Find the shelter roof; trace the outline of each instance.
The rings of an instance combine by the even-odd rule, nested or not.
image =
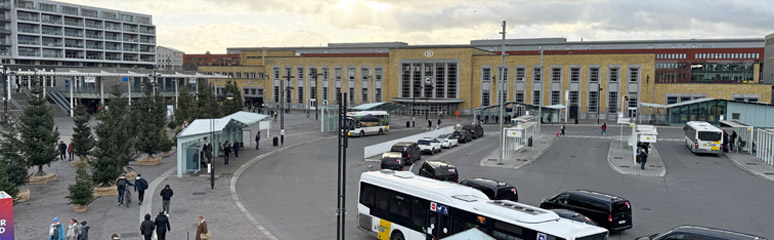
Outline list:
[[[268,115],[258,114],[244,111],[240,111],[222,118],[214,119],[196,119],[191,123],[182,131],[178,134],[178,138],[185,137],[209,134],[211,132],[220,132],[230,125],[234,125],[249,126],[268,118]]]

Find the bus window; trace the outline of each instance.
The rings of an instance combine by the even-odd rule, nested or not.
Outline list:
[[[710,141],[720,141],[722,136],[722,133],[718,132],[712,132],[700,131],[698,134],[698,138],[699,140]]]
[[[374,203],[375,187],[369,184],[363,183],[361,183],[360,203],[368,207],[372,207]]]
[[[423,204],[423,202],[417,199],[414,199],[413,203],[412,220],[415,225],[420,227],[424,227],[428,209],[427,208],[426,204]]]

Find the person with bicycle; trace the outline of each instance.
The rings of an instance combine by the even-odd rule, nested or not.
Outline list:
[[[131,182],[126,179],[124,174],[122,174],[118,180],[116,184],[118,192],[118,200],[119,206],[123,206],[124,202],[124,195],[127,190],[127,185],[134,186]]]

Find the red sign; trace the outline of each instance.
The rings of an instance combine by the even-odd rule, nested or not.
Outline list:
[[[459,116],[459,111],[455,111],[455,115],[458,116]]]
[[[14,240],[13,211],[13,198],[6,193],[0,190],[0,240]]]

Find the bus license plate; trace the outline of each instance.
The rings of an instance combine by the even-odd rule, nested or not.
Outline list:
[[[617,223],[621,224],[625,224],[626,222],[626,220],[621,220]]]
[[[713,146],[712,145],[711,150],[719,150],[719,147],[715,146]]]

